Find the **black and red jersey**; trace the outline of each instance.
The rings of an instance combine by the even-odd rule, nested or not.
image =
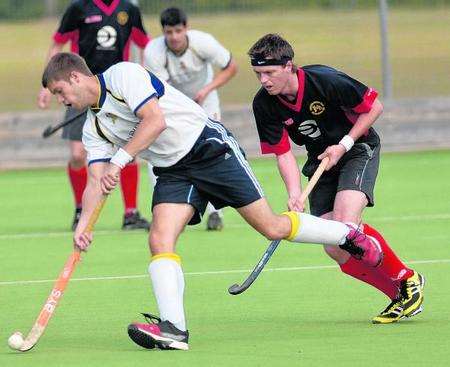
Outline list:
[[[82,56],[93,73],[97,74],[103,72],[115,63],[128,60],[131,40],[143,49],[149,40],[142,23],[141,15],[138,7],[125,0],[104,1],[100,0],[74,0],[65,12],[60,25],[53,38],[56,43],[64,44],[71,40],[71,51]]]
[[[348,134],[359,115],[369,111],[378,94],[374,89],[368,87],[344,73],[323,65],[311,65],[298,68],[297,75],[299,84],[298,93],[295,101],[291,102],[280,96],[272,96],[263,87],[258,91],[253,102],[253,110],[261,146],[261,150],[263,154],[273,153],[277,155],[283,154],[290,150],[290,143],[289,138],[298,145],[305,145],[309,154],[320,154],[330,145],[338,144],[344,135]],[[368,132],[357,141],[375,145],[379,144],[379,137],[371,127]]]

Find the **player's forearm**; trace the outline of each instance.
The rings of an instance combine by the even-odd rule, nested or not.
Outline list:
[[[165,120],[161,117],[160,118],[149,120],[151,119],[144,119],[140,122],[138,127],[133,137],[123,148],[128,154],[134,158],[138,153],[148,148],[166,128]]]
[[[293,155],[292,150],[282,155],[277,156],[277,163],[280,174],[285,184],[289,197],[295,196],[299,196],[301,193],[301,184],[300,173],[295,156]]]
[[[212,90],[217,89],[228,82],[234,75],[236,75],[238,68],[237,69],[237,64],[232,60],[231,60],[228,66],[217,73],[211,82],[208,86],[208,89],[210,93]]]
[[[63,44],[58,44],[60,43],[53,42],[49,48],[47,55],[46,62],[48,62],[53,56],[62,51],[63,47]]]
[[[82,211],[77,227],[76,232],[82,232],[87,226],[89,219],[93,212],[96,207],[97,203],[101,200],[103,194],[102,193],[100,185],[100,180],[101,174],[107,165],[106,163],[94,163],[89,169],[88,181],[85,189],[83,193],[82,202]]]
[[[354,125],[350,131],[348,135],[352,137],[354,141],[358,140],[362,136],[367,133],[367,132],[381,114],[383,111],[383,106],[377,98],[374,102],[370,111],[366,113],[360,114]]]

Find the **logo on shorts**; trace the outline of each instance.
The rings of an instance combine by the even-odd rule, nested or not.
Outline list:
[[[128,14],[124,11],[120,11],[117,15],[117,22],[122,26],[124,26],[127,22],[129,18]]]
[[[318,115],[322,114],[325,110],[325,106],[322,102],[318,101],[315,101],[311,103],[309,107],[310,111],[313,115]]]
[[[117,37],[117,32],[113,27],[109,26],[103,26],[97,33],[97,41],[100,46],[104,48],[108,48],[112,47],[116,43]]]
[[[316,138],[322,135],[319,129],[315,120],[307,120],[302,122],[301,122],[297,129],[300,134],[307,136],[311,138]]]

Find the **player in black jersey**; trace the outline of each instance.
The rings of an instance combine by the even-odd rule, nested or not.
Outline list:
[[[78,54],[84,58],[91,71],[95,74],[101,73],[116,63],[129,60],[131,41],[143,50],[150,40],[143,26],[139,8],[125,0],[77,0],[71,2],[64,14],[58,29],[53,36],[53,41],[48,54],[48,60],[54,55],[61,51],[66,42],[71,42],[71,51]],[[70,150],[70,158],[68,166],[68,175],[73,190],[76,208],[72,229],[76,227],[81,211],[81,198],[87,182],[86,163],[86,154],[81,141],[83,124],[86,119],[86,112],[64,128],[62,138],[69,140]],[[137,212],[138,165],[132,161],[121,173],[121,184],[125,210],[122,229],[149,229],[149,223]],[[38,102],[39,107],[48,108],[51,98],[51,93],[44,87],[39,93]],[[65,120],[69,119],[80,113],[67,105]]]
[[[373,319],[373,323],[389,323],[397,321],[404,317],[411,317],[422,311],[424,277],[405,265],[394,253],[380,233],[370,226],[361,223],[364,207],[374,205],[373,191],[379,164],[380,140],[372,126],[383,110],[377,91],[368,87],[344,73],[324,65],[313,65],[298,67],[293,63],[294,51],[288,42],[277,34],[267,34],[257,41],[248,52],[253,69],[262,86],[253,100],[253,110],[263,154],[275,153],[280,174],[284,181],[289,196],[287,205],[290,210],[303,211],[305,203],[300,201],[301,187],[298,165],[290,147],[290,140],[299,145],[304,145],[308,156],[302,172],[307,178],[311,176],[323,158],[330,157],[327,168],[309,198],[311,214],[360,226],[365,234],[381,247],[384,258],[376,268],[370,267],[340,248],[325,246],[325,252],[339,264],[343,272],[372,285],[387,295],[392,301],[388,307]]]

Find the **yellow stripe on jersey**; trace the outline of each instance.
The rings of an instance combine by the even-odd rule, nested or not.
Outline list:
[[[168,259],[173,260],[181,264],[181,257],[178,255],[174,253],[160,253],[162,254],[158,254],[151,257],[151,261],[153,261],[161,259]]]
[[[298,233],[301,224],[300,221],[298,214],[292,211],[288,211],[290,212],[283,212],[282,215],[285,215],[290,219],[291,223],[291,229],[290,233],[288,237],[286,237],[287,240],[291,240],[295,238]]]

